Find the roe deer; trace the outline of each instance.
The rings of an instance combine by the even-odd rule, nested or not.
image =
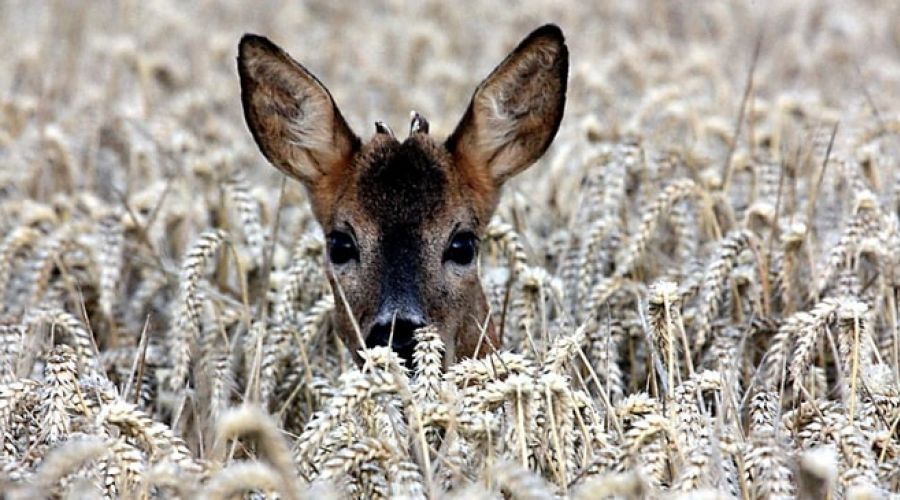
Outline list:
[[[383,122],[376,122],[374,136],[365,144],[352,132],[324,84],[264,36],[246,35],[240,40],[238,62],[245,120],[261,152],[275,167],[306,185],[314,215],[326,233],[328,262],[326,272],[335,296],[335,328],[359,364],[362,346],[389,346],[410,365],[416,341],[414,331],[427,324],[436,326],[445,344],[444,366],[462,357],[482,356],[499,348],[501,341],[490,321],[488,304],[480,283],[477,262],[479,240],[497,204],[502,183],[540,159],[557,133],[563,114],[568,74],[568,51],[560,28],[547,24],[528,35],[476,89],[468,107],[453,133],[443,142],[430,137],[427,120],[414,112],[408,138],[400,142]]]

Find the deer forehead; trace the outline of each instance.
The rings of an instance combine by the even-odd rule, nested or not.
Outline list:
[[[429,140],[413,136],[402,143],[393,140],[379,141],[363,152],[358,162],[357,191],[362,208],[382,221],[406,225],[422,221],[443,211],[448,202],[449,186],[452,174],[449,158]]]
[[[444,146],[425,134],[416,134],[402,142],[382,136],[377,136],[362,148],[343,177],[345,184],[337,189],[341,194],[334,200],[331,224],[342,222],[355,223],[365,226],[354,229],[376,234],[382,238],[393,237],[428,239],[438,235],[442,239],[457,221],[470,223],[476,220],[476,199]],[[427,234],[438,230],[440,235]]]

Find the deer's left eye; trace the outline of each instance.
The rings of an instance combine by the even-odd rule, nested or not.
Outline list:
[[[332,263],[336,265],[344,264],[352,260],[359,260],[359,252],[351,236],[345,233],[338,231],[334,231],[328,235],[329,245],[329,257]]]
[[[453,238],[449,246],[445,251],[443,257],[444,262],[451,261],[460,265],[468,265],[474,260],[477,250],[477,239],[474,233],[466,231],[456,234]]]

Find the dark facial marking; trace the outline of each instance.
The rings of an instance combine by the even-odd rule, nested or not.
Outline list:
[[[421,275],[419,267],[421,245],[419,227],[407,224],[396,224],[386,228],[382,236],[381,247],[384,270],[384,275],[381,281],[381,303],[378,308],[386,307],[411,312],[423,312],[423,306],[420,296],[419,280]]]
[[[394,313],[417,316],[423,321],[425,314],[421,291],[421,280],[423,276],[423,225],[442,211],[448,182],[446,174],[428,151],[430,144],[423,144],[421,138],[411,138],[402,143],[387,142],[378,150],[373,153],[366,170],[361,172],[359,181],[361,201],[364,209],[375,219],[377,226],[381,228],[380,249],[383,275],[378,315]]]

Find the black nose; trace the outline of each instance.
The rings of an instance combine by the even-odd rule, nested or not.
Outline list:
[[[384,321],[380,321],[373,325],[366,339],[366,347],[390,346],[405,362],[408,368],[413,369],[413,355],[416,343],[414,334],[415,330],[424,327],[424,323],[420,321],[397,317],[395,320]]]

